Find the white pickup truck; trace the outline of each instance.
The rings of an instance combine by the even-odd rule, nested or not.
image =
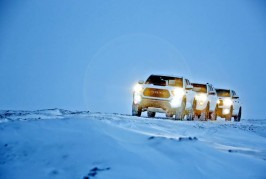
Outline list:
[[[199,118],[206,120],[210,119],[211,120],[217,120],[217,102],[218,98],[214,87],[211,84],[207,83],[206,84],[192,83],[193,87],[193,92],[194,90],[197,94],[196,95],[196,105],[195,116],[197,116]]]
[[[175,114],[175,120],[183,120],[186,115],[188,120],[192,120],[194,115],[195,106],[196,100],[195,102],[195,97],[196,93],[192,90],[193,86],[190,84],[189,80],[183,77],[164,75],[150,75],[146,82],[140,81],[134,88],[133,93],[132,116],[141,116],[141,112],[147,111],[148,117],[155,117],[156,112],[162,113],[166,113],[166,117],[172,118]]]
[[[216,89],[217,95],[219,99],[218,103],[218,107],[217,114],[221,117],[228,121],[231,121],[231,118],[234,117],[234,121],[235,121],[239,122],[241,119],[242,108],[241,103],[239,99],[239,97],[234,90],[226,89]]]

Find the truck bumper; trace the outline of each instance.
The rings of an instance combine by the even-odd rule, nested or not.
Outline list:
[[[149,111],[165,113],[166,112],[173,113],[173,115],[178,108],[172,108],[169,100],[161,100],[149,99],[143,98],[139,105],[140,109],[141,107],[143,111]]]
[[[218,106],[217,115],[221,117],[223,117],[228,114],[230,113],[230,107],[226,106]]]

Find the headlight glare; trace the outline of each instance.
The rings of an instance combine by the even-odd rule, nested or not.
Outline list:
[[[225,99],[223,102],[225,106],[231,106],[232,104],[232,100],[230,99]]]
[[[175,108],[180,106],[181,104],[181,99],[179,98],[173,98],[170,103],[171,105],[171,107]]]
[[[223,109],[223,113],[226,115],[230,113],[230,110],[228,109]]]
[[[134,98],[134,104],[139,104],[140,103],[142,99],[140,95],[136,95],[135,93]]]
[[[172,92],[174,96],[175,97],[182,98],[184,96],[185,92],[182,88],[176,88],[176,89],[172,91]]]
[[[140,93],[142,90],[143,89],[141,85],[140,84],[136,84],[133,89],[134,92],[136,93]]]
[[[204,102],[207,100],[207,95],[205,94],[197,94],[196,97],[195,97],[197,101]]]

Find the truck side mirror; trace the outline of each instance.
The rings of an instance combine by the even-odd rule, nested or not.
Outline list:
[[[239,99],[239,96],[236,95],[231,98],[235,99]]]
[[[144,84],[144,81],[143,80],[139,80],[138,83],[139,84]]]
[[[186,88],[186,90],[192,90],[193,88],[193,86],[191,85],[187,85]]]

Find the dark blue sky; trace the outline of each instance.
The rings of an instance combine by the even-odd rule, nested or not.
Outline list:
[[[17,0],[11,1],[1,0],[0,8],[0,109],[21,109],[60,108],[106,112],[131,113],[131,88],[140,79],[145,79],[151,73],[175,74],[188,77],[192,82],[209,82],[220,88],[232,88],[238,92],[243,104],[243,118],[266,118],[264,110],[266,97],[265,93],[266,39],[266,5],[263,0],[253,0],[215,1],[211,0],[199,1],[180,1],[174,0],[160,1],[156,0],[144,1],[137,0],[129,1],[120,0],[112,1],[76,1],[72,0],[58,1],[49,0],[45,1]]]

